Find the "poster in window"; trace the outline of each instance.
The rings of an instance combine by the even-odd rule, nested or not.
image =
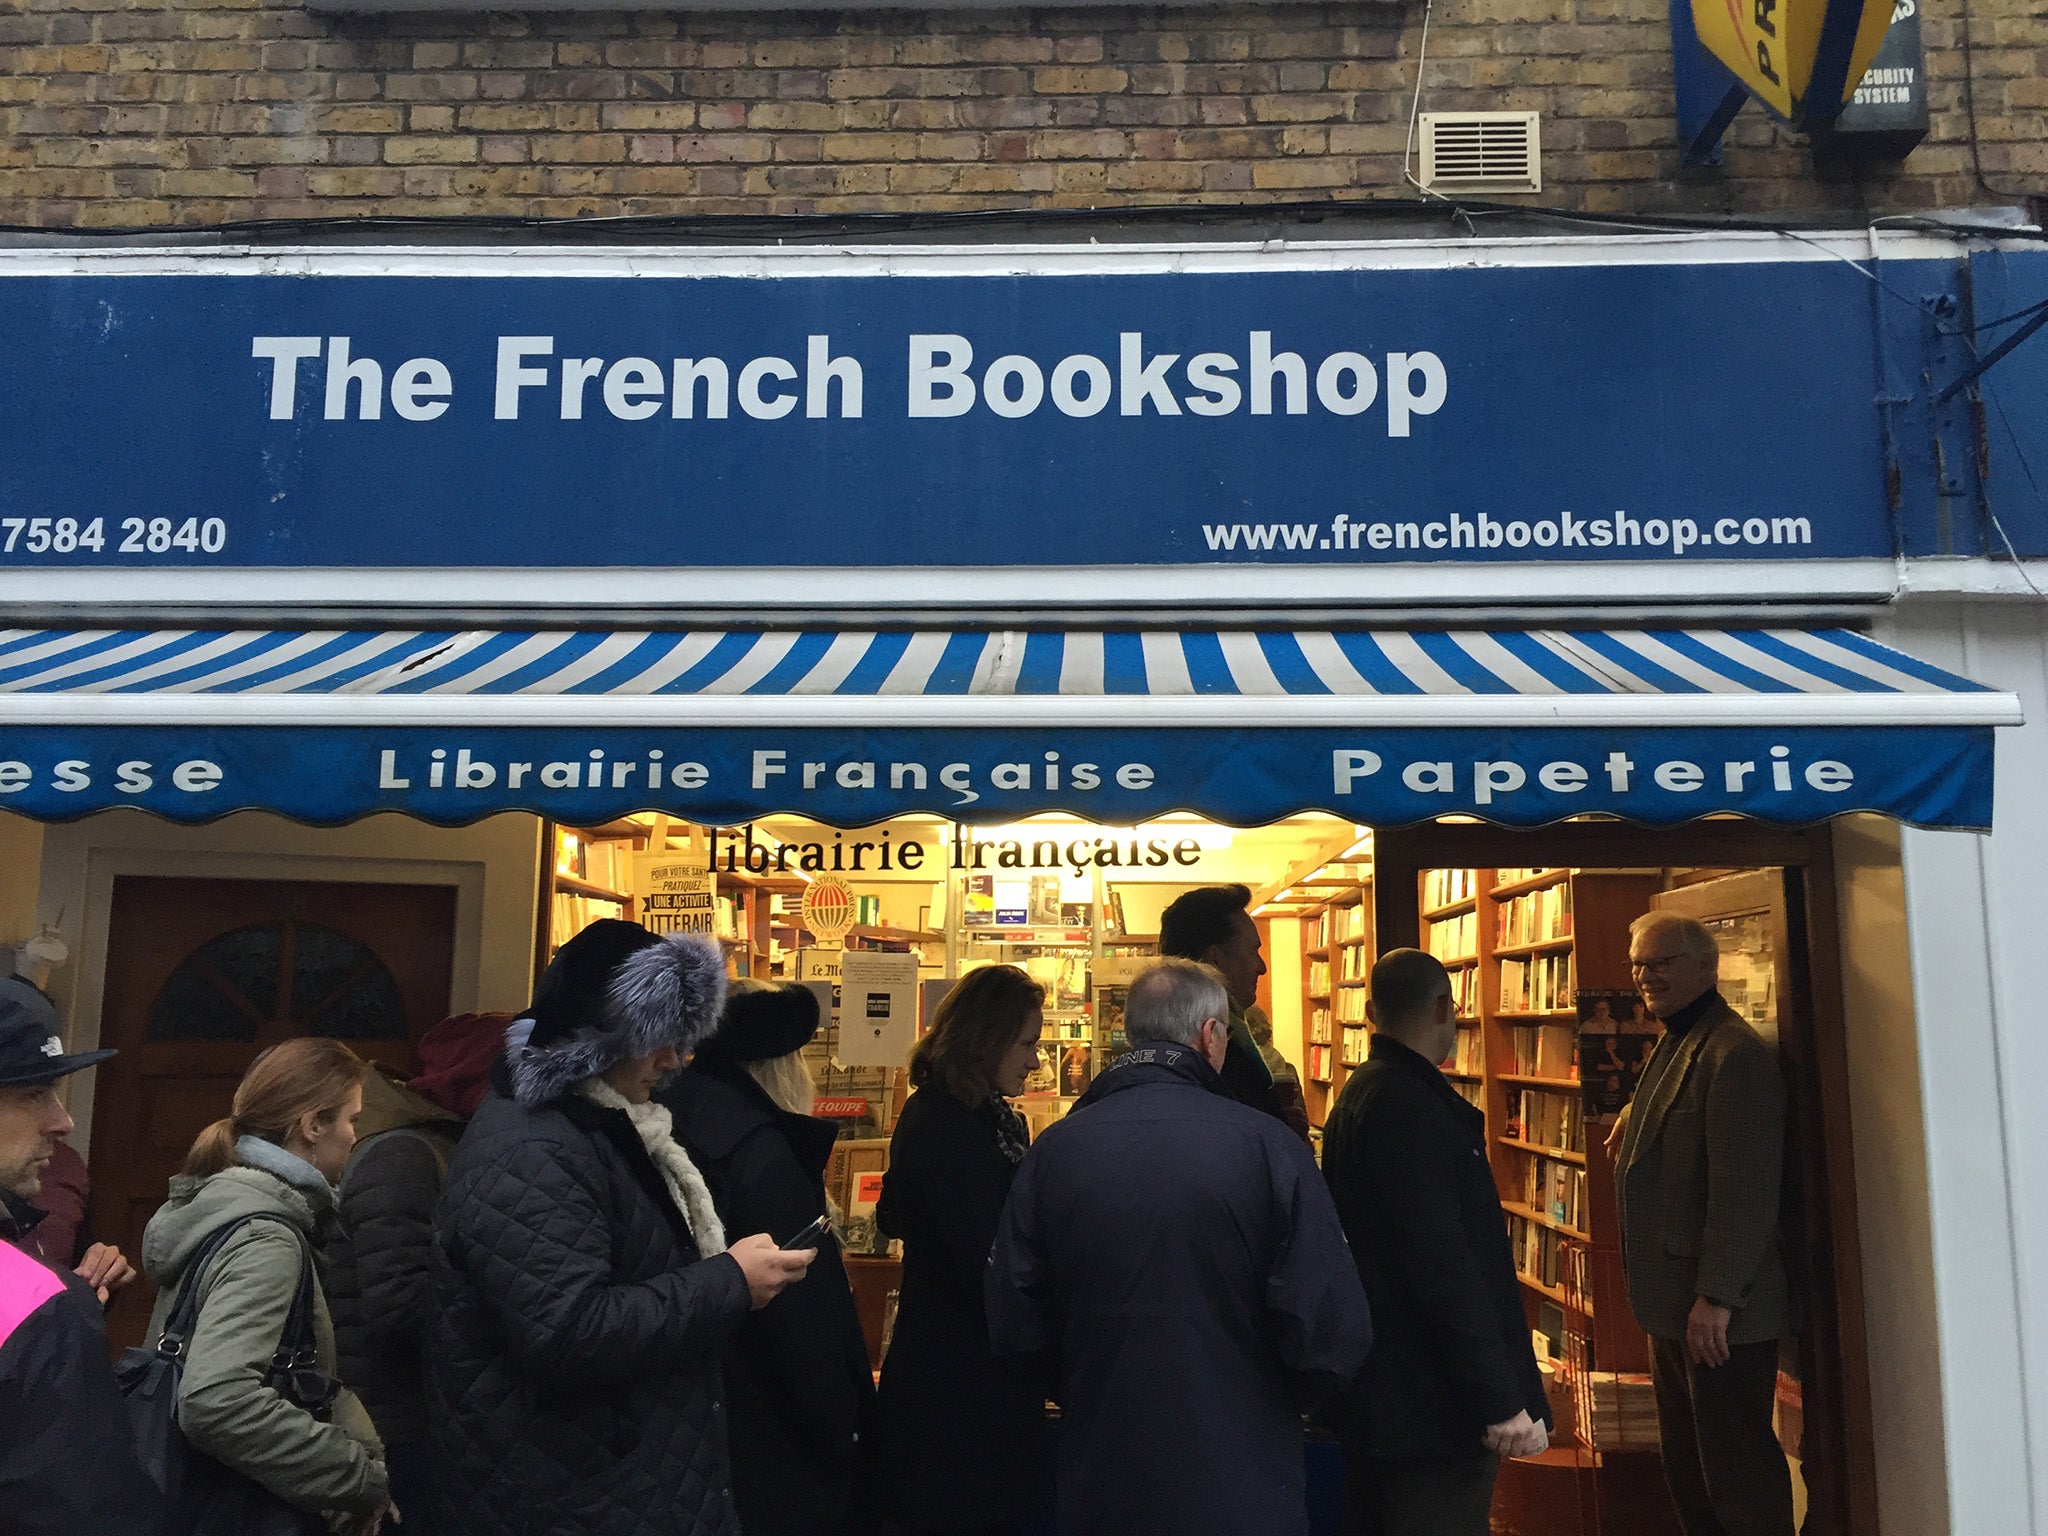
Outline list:
[[[1585,1122],[1612,1125],[1632,1098],[1659,1030],[1635,990],[1579,990],[1577,994],[1579,1075]]]

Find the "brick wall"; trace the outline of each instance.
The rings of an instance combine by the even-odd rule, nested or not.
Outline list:
[[[1415,4],[959,13],[321,17],[279,0],[15,0],[0,13],[0,221],[56,228],[366,214],[801,213],[1403,194],[1402,160],[1421,19]],[[1792,210],[1960,206],[2048,191],[2048,21],[2037,0],[1931,0],[1924,12],[1934,130],[1901,166],[1823,183],[1800,142],[1745,108],[1718,171],[1681,170],[1672,120],[1668,31],[1661,0],[1441,0],[1430,31],[1423,109],[1511,108],[1542,112],[1546,202],[1593,210]],[[1977,129],[1988,192],[1972,174],[1959,42],[1963,4],[1972,18]]]

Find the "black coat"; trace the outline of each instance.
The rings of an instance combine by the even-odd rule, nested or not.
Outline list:
[[[883,1366],[878,1405],[878,1438],[886,1496],[894,1511],[912,1531],[986,1525],[1027,1525],[1051,1504],[1043,1383],[1036,1370],[991,1355],[982,1281],[994,1235],[1017,1169],[1001,1152],[992,1122],[939,1088],[913,1092],[897,1122],[877,1214],[882,1231],[904,1241],[904,1267],[892,1340]]]
[[[445,1116],[429,1122],[378,1131],[359,1143],[341,1180],[338,1216],[323,1244],[324,1282],[333,1319],[340,1378],[358,1395],[386,1445],[423,1443],[427,1433],[423,1379],[425,1329],[432,1287],[431,1257],[434,1215],[462,1128],[461,1121]]]
[[[1236,1102],[1199,1052],[1158,1042],[1135,1048],[1103,1073],[1068,1117],[1045,1132],[1022,1164],[992,1255],[986,1284],[991,1337],[998,1354],[1047,1353],[1056,1360],[1063,1417],[1058,1499],[1061,1536],[1185,1536],[1307,1536],[1302,1413],[1350,1380],[1372,1344],[1369,1312],[1334,1209],[1308,1150],[1280,1121]]]
[[[731,1491],[719,1352],[749,1310],[749,1293],[739,1264],[725,1255],[701,1262],[688,1228],[627,1116],[572,1095],[528,1108],[495,1093],[484,1102],[457,1152],[436,1223],[436,1305],[429,1332],[428,1405],[437,1477],[435,1530],[457,1536],[738,1536]]]
[[[1485,1428],[1524,1411],[1547,1422],[1549,1417],[1501,1206],[1486,1154],[1484,1119],[1423,1056],[1383,1034],[1374,1035],[1368,1061],[1350,1074],[1325,1129],[1324,1168],[1372,1306],[1378,1340],[1360,1381],[1331,1419],[1350,1452],[1394,1459],[1477,1454]]]
[[[137,1460],[127,1414],[109,1363],[107,1337],[97,1297],[82,1280],[56,1271],[13,1245],[20,1233],[10,1213],[0,1219],[0,1343],[0,1530],[11,1536],[93,1536],[151,1531],[160,1514],[158,1492]]]
[[[806,1277],[745,1321],[724,1349],[734,1492],[745,1536],[826,1536],[847,1528],[854,1514],[861,1438],[871,1430],[874,1388],[863,1335],[837,1242],[828,1233]],[[743,1068],[699,1063],[659,1095],[675,1116],[675,1134],[704,1175],[731,1240],[763,1231],[784,1241],[826,1211],[823,1174],[837,1136],[833,1124],[782,1110]]]

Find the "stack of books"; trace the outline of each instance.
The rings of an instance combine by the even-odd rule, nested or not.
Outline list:
[[[1646,1373],[1588,1372],[1585,1389],[1578,1393],[1578,1432],[1582,1441],[1598,1450],[1649,1449],[1659,1446],[1654,1390]]]

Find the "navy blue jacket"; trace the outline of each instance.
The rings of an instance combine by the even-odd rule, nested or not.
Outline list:
[[[1280,1121],[1236,1102],[1198,1051],[1153,1042],[1132,1050],[1102,1074],[1070,1115],[1041,1136],[1020,1167],[991,1256],[986,1292],[991,1342],[999,1354],[1048,1356],[1064,1415],[1057,1483],[1061,1535],[1307,1536],[1301,1414],[1354,1376],[1372,1344],[1368,1308],[1335,1211],[1308,1148]]]
[[[1357,1260],[1377,1325],[1376,1347],[1359,1384],[1330,1416],[1349,1454],[1394,1458],[1448,1457],[1478,1453],[1485,1428],[1524,1411],[1547,1422],[1549,1416],[1496,1185],[1486,1157],[1484,1117],[1419,1053],[1384,1034],[1374,1035],[1368,1061],[1348,1077],[1326,1128],[1323,1167]]]

